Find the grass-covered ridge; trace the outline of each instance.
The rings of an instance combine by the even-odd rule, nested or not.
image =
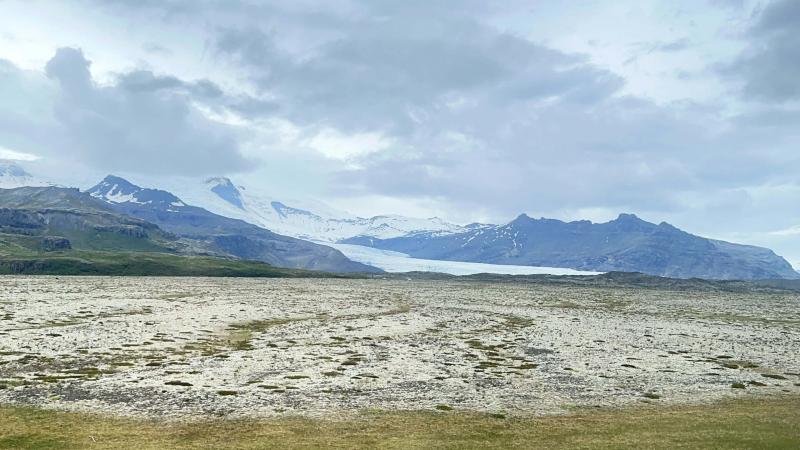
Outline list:
[[[340,276],[315,271],[279,268],[264,263],[205,256],[182,256],[163,253],[131,252],[71,251],[46,254],[8,257],[0,259],[0,275],[18,274],[35,275],[103,275],[126,276],[213,276],[236,277],[319,277]]]
[[[114,264],[111,269],[102,260],[97,268],[86,268],[76,257],[91,265],[96,259],[76,254],[69,255],[72,259],[66,262],[62,257],[48,254],[54,251],[62,253],[85,252],[164,253],[161,262],[170,255],[191,256],[209,256],[246,261],[256,261],[277,267],[341,273],[382,272],[376,268],[350,260],[337,250],[315,243],[280,235],[246,222],[217,215],[198,207],[184,205],[177,200],[165,205],[161,202],[140,201],[109,204],[77,189],[24,187],[13,189],[0,189],[0,261],[6,262],[7,272],[31,274],[130,274],[177,275],[205,275],[210,273],[193,271],[197,264],[188,262],[189,271],[176,271],[173,264],[160,265],[168,271],[152,273],[154,265],[141,256],[120,255],[127,265]],[[236,266],[235,273],[230,273],[231,263],[219,263],[218,267],[229,275],[236,275],[242,272],[252,273],[252,267]],[[131,265],[142,261],[147,267],[128,269]],[[263,276],[259,268],[254,276]],[[32,259],[40,262],[31,265]]]
[[[286,269],[277,267],[303,267],[281,259],[239,258],[213,247],[214,237],[193,238],[181,237],[163,230],[155,224],[113,211],[105,204],[76,190],[56,188],[20,188],[8,190],[0,188],[0,274],[53,275],[206,276],[288,277],[329,275],[308,270]],[[276,249],[267,249],[276,255],[286,253],[297,256],[296,252],[276,244]],[[333,263],[322,266],[330,271],[337,271],[341,267]],[[342,265],[356,265],[343,256],[339,259]]]
[[[587,410],[564,416],[519,419],[507,418],[502,414],[483,415],[454,411],[424,412],[367,412],[356,418],[324,420],[293,418],[257,421],[215,420],[199,423],[164,423],[13,407],[0,407],[0,448],[31,449],[79,449],[83,448],[114,449],[285,449],[325,448],[446,449],[575,448],[607,449],[632,448],[666,449],[681,448],[712,448],[737,449],[754,448],[787,449],[800,447],[800,397],[774,399],[732,400],[701,406],[659,407],[647,406],[621,410]]]

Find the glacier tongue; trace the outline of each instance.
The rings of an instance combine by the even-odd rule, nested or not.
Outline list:
[[[481,273],[521,274],[589,275],[598,273],[561,268],[503,265],[419,259],[400,253],[376,249],[359,245],[337,244],[340,240],[358,236],[385,239],[416,234],[443,235],[488,227],[480,224],[465,226],[449,223],[437,218],[420,219],[394,215],[388,215],[363,218],[333,209],[323,204],[284,199],[280,200],[234,184],[227,178],[218,177],[209,179],[203,184],[176,186],[170,189],[190,204],[201,206],[217,214],[240,219],[268,229],[274,232],[324,244],[339,250],[352,260],[374,266],[389,272],[427,271],[461,275]]]
[[[339,250],[352,260],[377,267],[387,272],[398,272],[421,271],[444,273],[455,275],[468,275],[482,273],[521,275],[543,274],[560,275],[595,275],[600,273],[562,268],[491,264],[467,262],[448,261],[413,258],[403,253],[377,249],[365,246],[346,244],[326,244]]]

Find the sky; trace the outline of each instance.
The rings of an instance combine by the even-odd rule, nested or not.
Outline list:
[[[615,1],[371,0],[215,1],[193,0],[0,0],[0,158],[23,160],[27,168],[61,183],[88,186],[109,172],[131,174],[153,179],[226,175],[237,182],[282,196],[317,199],[363,216],[386,213],[439,217],[456,222],[508,222],[520,213],[569,220],[607,221],[624,211],[654,222],[666,221],[690,232],[710,237],[770,247],[800,268],[800,0],[621,0]]]

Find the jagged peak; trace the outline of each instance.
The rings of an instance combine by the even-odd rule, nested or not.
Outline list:
[[[537,219],[531,217],[525,213],[522,213],[513,220],[506,225],[507,226],[518,224],[527,224],[531,223],[546,224],[561,224],[566,223],[560,220],[541,217]]]
[[[133,188],[136,189],[142,189],[142,188],[132,183],[126,179],[112,174],[110,174],[103,178],[103,180],[97,186],[104,185],[115,185]]]
[[[662,228],[666,228],[671,229],[678,230],[678,228],[671,224],[665,221],[661,221],[658,226]]]
[[[205,183],[208,185],[210,190],[223,200],[236,207],[243,210],[245,209],[241,193],[229,178],[220,176],[221,177],[213,177],[206,179]]]
[[[223,176],[219,176],[215,177],[210,177],[205,180],[205,184],[211,185],[233,186],[233,185],[232,181],[228,178]]]
[[[620,213],[616,219],[614,220],[617,221],[631,221],[644,222],[643,220],[639,218],[636,214],[630,213]]]
[[[124,178],[115,175],[109,174],[99,183],[87,191],[93,197],[102,199],[109,203],[128,203],[160,205],[168,209],[186,206],[178,197],[167,191],[156,189],[143,188],[130,182]]]
[[[639,218],[637,215],[629,213],[621,213],[616,219],[609,222],[606,224],[613,226],[622,231],[646,231],[656,229],[657,225]]]

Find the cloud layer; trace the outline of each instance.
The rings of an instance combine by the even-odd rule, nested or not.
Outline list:
[[[131,32],[127,61],[114,71],[96,71],[88,60],[107,61],[122,44],[105,46],[95,41],[60,47],[41,71],[20,69],[14,62],[0,63],[0,88],[9,101],[0,106],[0,147],[52,158],[74,159],[95,168],[168,175],[237,174],[253,168],[250,179],[347,205],[363,206],[370,197],[427,209],[457,220],[505,220],[521,212],[562,217],[603,219],[625,210],[720,237],[749,236],[755,241],[791,235],[800,220],[800,9],[797,1],[712,0],[679,6],[672,2],[589,2],[583,6],[507,1],[432,1],[378,2],[370,0],[246,2],[240,1],[101,2],[84,0],[78,3]]]
[[[64,160],[71,160],[107,171],[126,171],[180,175],[199,175],[220,171],[240,171],[248,168],[249,162],[240,154],[237,132],[229,126],[209,119],[193,105],[197,99],[221,97],[221,92],[213,83],[202,81],[189,83],[170,76],[161,77],[142,70],[120,74],[112,85],[100,85],[92,78],[89,62],[80,49],[66,47],[58,49],[45,66],[46,78],[19,70],[7,62],[3,65],[4,81],[12,96],[20,96],[5,108],[0,105],[0,136],[19,150]],[[35,100],[41,103],[36,115],[22,115],[12,104],[25,101],[25,85],[39,87],[49,94]]]

